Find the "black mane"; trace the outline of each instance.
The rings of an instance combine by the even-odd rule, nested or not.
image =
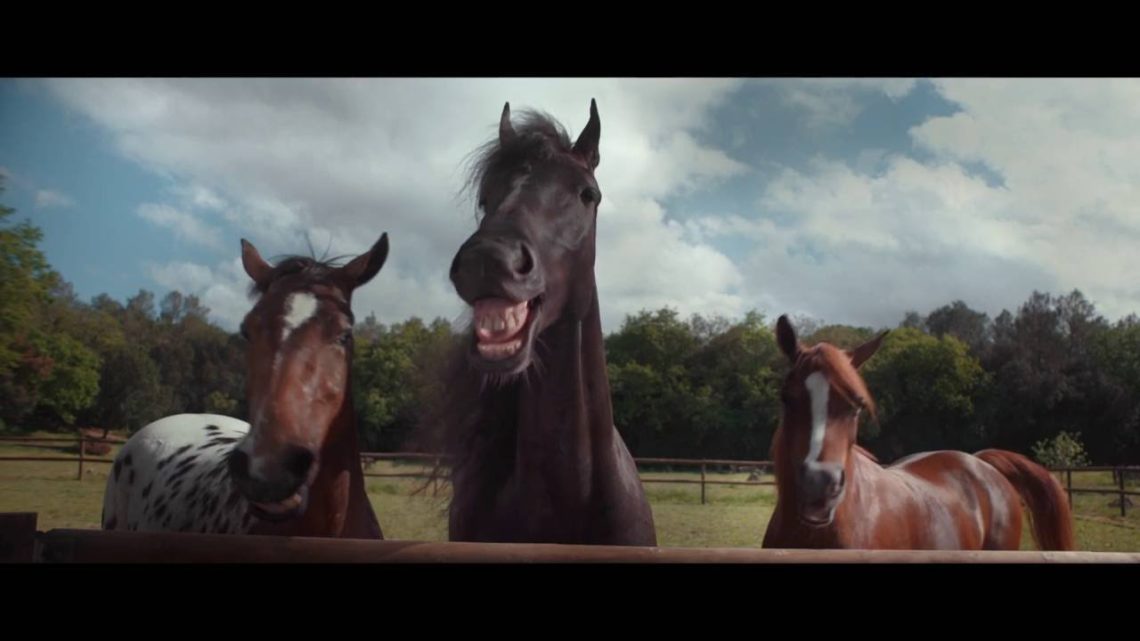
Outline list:
[[[550,116],[539,111],[523,110],[513,128],[516,135],[503,146],[498,136],[475,150],[466,186],[475,190],[478,203],[484,199],[487,186],[493,181],[510,179],[512,170],[526,166],[529,162],[547,159],[559,153],[571,153],[573,145],[564,127]]]

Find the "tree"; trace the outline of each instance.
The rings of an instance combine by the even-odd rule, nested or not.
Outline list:
[[[922,330],[925,329],[925,319],[915,311],[906,311],[904,319],[899,325],[900,328],[909,328]]]
[[[1092,344],[1094,368],[1098,375],[1097,387],[1101,418],[1095,425],[1086,423],[1084,432],[1089,435],[1090,450],[1098,461],[1113,463],[1132,463],[1140,459],[1140,321],[1133,314],[1095,335]]]
[[[933,310],[925,319],[926,330],[931,334],[938,337],[949,334],[964,342],[975,356],[980,356],[992,341],[992,324],[987,314],[973,310],[960,300]]]
[[[994,342],[985,359],[985,367],[992,373],[994,383],[985,403],[986,423],[994,428],[991,445],[1026,452],[1039,440],[1052,437],[1062,430],[1078,424],[1088,440],[1090,455],[1099,460],[1113,456],[1109,425],[1122,418],[1120,404],[1113,401],[1118,392],[1097,362],[1096,344],[1110,327],[1077,290],[1059,298],[1036,290],[1014,315],[1004,312],[995,319],[993,328]]]
[[[385,330],[382,325],[371,325],[365,329],[376,334],[375,341],[357,343],[352,372],[359,431],[365,446],[371,449],[390,450],[402,447],[418,423],[424,408],[442,393],[435,376],[453,339],[449,323],[438,318],[429,325],[414,317],[404,322],[395,324]]]
[[[741,322],[727,326],[717,335],[704,343],[688,361],[689,375],[695,386],[709,390],[709,404],[703,420],[707,423],[702,439],[696,444],[702,456],[737,458],[744,456],[759,458],[767,456],[771,438],[778,423],[779,413],[777,394],[784,368],[784,357],[777,347],[774,336],[761,314],[752,310]]]
[[[636,315],[627,317],[620,330],[605,339],[605,348],[608,362],[620,364],[635,362],[648,366],[659,372],[665,372],[674,367],[680,366],[684,360],[698,346],[698,340],[693,331],[693,326],[680,320],[676,311],[669,308],[663,308],[653,312],[643,311]]]
[[[826,342],[843,349],[850,349],[862,344],[874,337],[876,332],[870,327],[855,327],[846,325],[830,324],[821,327],[803,339],[804,343],[809,345],[822,342]]]
[[[78,341],[66,334],[39,335],[36,340],[36,348],[49,359],[49,365],[39,387],[39,406],[49,420],[58,420],[69,426],[74,423],[77,414],[91,405],[98,394],[100,361],[97,355]]]
[[[162,387],[158,369],[144,347],[133,343],[125,343],[114,348],[106,355],[100,375],[101,386],[98,397],[90,415],[90,422],[109,429],[124,429],[132,433],[147,424],[172,412],[172,397],[170,389]]]
[[[14,209],[0,205],[0,292],[0,375],[9,375],[21,359],[20,350],[15,344],[33,333],[39,308],[47,299],[51,288],[58,278],[50,268],[38,245],[43,236],[42,231],[27,220],[13,224],[8,219],[16,213]],[[2,177],[0,177],[0,194],[3,193]]]
[[[13,209],[0,205],[0,393],[5,400],[0,406],[0,418],[7,423],[19,423],[37,413],[44,421],[72,423],[76,414],[91,403],[98,388],[98,357],[79,341],[55,328],[50,311],[53,292],[66,297],[71,290],[51,268],[38,245],[43,236],[42,231],[27,221],[13,224],[8,220],[14,213]]]
[[[620,330],[605,338],[605,344],[615,424],[630,450],[641,456],[664,455],[670,451],[693,451],[709,424],[703,417],[708,409],[711,390],[694,385],[688,374],[686,362],[695,352],[700,343],[693,328],[708,325],[705,321],[683,322],[674,309],[663,308],[653,312],[643,311],[636,315],[626,317]]]
[[[1080,467],[1089,465],[1088,459],[1080,439],[1080,433],[1070,434],[1065,431],[1061,431],[1052,439],[1041,440],[1033,446],[1033,455],[1042,465],[1053,468],[1072,467]]]
[[[220,391],[215,390],[206,397],[205,410],[208,413],[213,413],[228,416],[233,416],[237,410],[238,402]]]
[[[869,446],[887,461],[906,454],[921,451],[943,449],[973,450],[979,447],[985,437],[976,418],[976,402],[988,378],[977,359],[970,355],[964,343],[948,334],[938,339],[913,328],[901,328],[890,332],[877,353],[864,367],[863,374],[878,407],[878,425],[870,421],[864,428]]]

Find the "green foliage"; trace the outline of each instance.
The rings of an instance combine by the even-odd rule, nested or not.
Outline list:
[[[108,350],[101,374],[101,388],[99,398],[89,417],[91,423],[111,429],[125,429],[132,433],[148,423],[162,417],[172,409],[170,390],[162,387],[158,367],[145,349],[137,344],[125,343]]]
[[[1063,430],[1051,439],[1044,439],[1035,444],[1033,448],[1033,455],[1039,462],[1048,467],[1077,467],[1088,466],[1089,462],[1083,445],[1080,439],[1080,433],[1071,434]]]
[[[220,391],[216,390],[207,395],[205,406],[205,412],[230,416],[234,415],[238,406],[238,402]]]
[[[630,448],[640,456],[676,456],[678,452],[700,452],[702,456],[733,457],[765,455],[776,423],[775,387],[780,360],[772,333],[759,313],[749,313],[741,323],[695,315],[686,323],[680,320],[674,310],[664,309],[627,318],[621,330],[606,338],[607,357],[616,425]]]
[[[97,355],[77,340],[66,334],[40,335],[35,340],[36,349],[50,362],[39,384],[39,407],[50,416],[70,425],[75,422],[76,414],[90,406],[97,396],[99,389],[99,373],[100,363]]]
[[[416,425],[429,398],[438,393],[435,374],[452,340],[450,325],[443,319],[437,319],[427,326],[417,317],[387,328],[375,322],[371,315],[357,332],[352,374],[358,420],[358,430],[367,449],[400,449]]]
[[[843,349],[850,349],[862,344],[874,337],[876,332],[872,329],[865,327],[854,327],[843,325],[825,325],[803,339],[807,344],[814,344],[820,342],[826,342]]]
[[[65,332],[55,331],[49,320],[53,293],[62,289],[59,276],[53,271],[37,245],[42,239],[42,231],[27,221],[12,224],[13,209],[0,205],[0,396],[5,400],[0,406],[0,419],[9,424],[19,424],[37,412],[47,420],[54,420],[69,424],[74,421],[76,413],[89,406],[98,390],[98,358],[79,341]]]
[[[975,421],[977,400],[987,381],[987,376],[978,360],[972,356],[963,342],[949,335],[936,338],[917,329],[905,327],[891,331],[875,355],[863,366],[863,375],[877,403],[879,424],[869,423],[865,432],[872,447],[890,460],[911,452],[937,449],[972,449],[980,445],[978,427]]]

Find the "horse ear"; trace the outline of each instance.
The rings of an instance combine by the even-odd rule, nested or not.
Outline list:
[[[776,330],[777,342],[781,350],[790,361],[795,362],[800,354],[801,349],[793,327],[785,314],[778,318]]]
[[[380,271],[386,260],[389,250],[389,243],[386,231],[375,244],[366,252],[357,257],[339,270],[351,289],[359,287],[367,283]]]
[[[857,369],[864,363],[879,349],[884,338],[886,337],[890,330],[886,330],[874,338],[857,347],[846,351],[851,360],[853,366]]]
[[[257,249],[247,240],[241,238],[242,256],[242,263],[246,272],[260,290],[264,290],[267,286],[272,273],[272,268],[260,255]]]
[[[506,145],[516,137],[516,133],[513,128],[511,121],[509,102],[506,102],[503,109],[500,122],[499,129],[500,146]]]
[[[591,170],[596,168],[600,161],[599,145],[600,137],[600,122],[595,101],[592,97],[590,107],[590,117],[587,124],[580,134],[573,148],[573,152],[586,161]]]

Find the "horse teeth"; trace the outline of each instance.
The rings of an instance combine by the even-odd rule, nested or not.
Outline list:
[[[497,332],[502,330],[506,328],[506,321],[502,318],[497,318],[494,322],[493,330]]]
[[[501,360],[511,356],[518,352],[521,347],[522,340],[516,339],[506,343],[496,344],[479,344],[478,349],[484,357],[493,360]]]

